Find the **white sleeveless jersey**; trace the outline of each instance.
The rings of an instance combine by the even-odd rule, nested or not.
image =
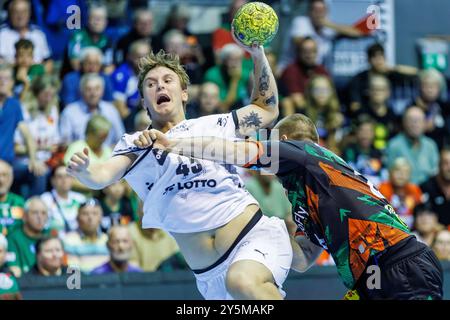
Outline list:
[[[123,176],[144,203],[144,214],[142,222],[143,228],[160,228],[170,232],[181,233],[191,233],[214,229],[224,225],[240,214],[250,204],[257,204],[256,200],[248,193],[234,166],[220,164],[210,161],[193,159],[156,149],[140,149],[132,143],[139,136],[140,132],[129,135],[125,133],[114,149],[112,156],[134,152],[138,157]],[[174,138],[204,136],[212,136],[224,138],[236,138],[235,113],[213,115],[182,121],[165,134],[169,137]]]

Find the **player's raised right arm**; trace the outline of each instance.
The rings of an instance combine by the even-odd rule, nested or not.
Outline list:
[[[126,170],[133,162],[136,156],[132,154],[122,155],[117,155],[102,163],[94,164],[90,164],[88,148],[84,148],[83,152],[78,152],[73,155],[67,165],[67,172],[89,188],[96,190],[102,189],[111,184],[121,179]]]

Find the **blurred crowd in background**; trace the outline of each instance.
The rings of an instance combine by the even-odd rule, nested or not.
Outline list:
[[[190,9],[181,1],[171,8],[164,24],[157,31],[154,25],[155,14],[150,5],[152,1],[15,0],[0,2],[0,102],[0,274],[9,278],[63,275],[69,265],[78,265],[84,273],[97,274],[116,272],[170,271],[188,268],[172,238],[165,231],[140,228],[141,205],[136,195],[125,182],[118,182],[100,191],[90,190],[67,174],[65,165],[74,153],[88,147],[92,162],[108,160],[115,144],[124,133],[145,130],[152,122],[142,108],[137,86],[138,61],[141,57],[161,49],[179,55],[191,80],[186,115],[188,119],[216,113],[225,113],[248,104],[252,87],[252,60],[232,41],[230,23],[237,9],[247,1],[241,0],[229,1],[218,19],[223,22],[213,33],[199,35],[189,31]],[[387,64],[384,45],[375,41],[366,48],[368,68],[354,75],[345,86],[336,87],[334,78],[326,63],[336,39],[370,37],[370,33],[354,26],[337,24],[330,20],[327,2],[322,0],[304,1],[303,10],[293,11],[289,30],[279,30],[282,46],[264,48],[279,87],[280,118],[295,113],[304,113],[316,122],[322,144],[339,155],[376,185],[420,240],[431,246],[442,261],[450,261],[450,104],[446,77],[437,69]],[[265,215],[291,219],[290,205],[282,187],[273,176],[244,172],[245,185],[258,201]],[[80,8],[82,29],[71,30],[66,27],[67,7],[75,3]],[[332,259],[325,252],[316,262],[320,265],[333,264]],[[10,289],[5,295],[14,297],[14,290]]]

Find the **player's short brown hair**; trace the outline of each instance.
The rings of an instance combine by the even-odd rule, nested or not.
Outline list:
[[[149,55],[142,58],[139,63],[138,87],[141,97],[143,97],[143,84],[145,77],[149,71],[157,67],[165,67],[171,70],[178,75],[181,85],[182,89],[186,89],[189,84],[189,78],[185,70],[181,64],[179,58],[179,56],[171,53],[167,53],[163,50],[160,50],[156,55],[152,51]]]
[[[293,114],[280,120],[274,128],[279,130],[279,136],[286,135],[289,139],[296,140],[310,140],[318,144],[319,138],[317,130],[315,125],[311,119],[306,116],[302,114]]]

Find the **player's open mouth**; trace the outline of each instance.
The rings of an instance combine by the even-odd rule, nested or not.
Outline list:
[[[165,94],[161,94],[157,99],[157,105],[159,105],[166,102],[170,102],[171,100],[169,96]]]

